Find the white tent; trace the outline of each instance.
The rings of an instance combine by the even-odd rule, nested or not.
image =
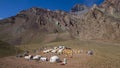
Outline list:
[[[58,56],[52,56],[50,59],[51,64],[52,63],[56,62],[60,62],[60,60]]]

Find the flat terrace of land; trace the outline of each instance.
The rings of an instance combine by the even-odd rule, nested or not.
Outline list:
[[[11,56],[0,58],[0,68],[62,68],[60,67],[67,68],[119,68],[120,66],[120,44],[118,43],[111,43],[95,41],[85,41],[75,40],[71,40],[69,41],[60,41],[54,42],[43,44],[33,44],[18,46],[20,49],[32,51],[36,49],[40,48],[44,46],[46,47],[50,46],[49,47],[62,45],[76,49],[82,49],[83,51],[83,53],[77,54],[73,54],[75,55],[71,58],[67,58],[67,60],[68,60],[66,65],[62,65],[59,63],[50,63],[49,61],[45,62],[38,61],[40,62],[34,61],[30,61],[26,60],[23,58],[16,58],[15,56]],[[92,55],[91,56],[86,54],[86,50],[87,51],[90,50],[91,50],[95,53]],[[61,56],[57,55],[61,58],[62,61],[64,57],[64,55],[59,55]],[[48,57],[52,56],[50,54],[47,54],[43,56],[48,56]]]

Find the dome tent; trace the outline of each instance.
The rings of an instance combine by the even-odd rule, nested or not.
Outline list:
[[[51,64],[52,63],[56,62],[60,62],[60,60],[58,56],[52,56],[50,59]]]

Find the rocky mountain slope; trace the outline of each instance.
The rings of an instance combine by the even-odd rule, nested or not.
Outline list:
[[[54,36],[55,36],[53,40],[58,39],[59,35],[61,40],[61,38],[64,39],[69,39],[69,35],[70,36],[68,32],[72,30],[69,28],[75,28],[75,24],[74,17],[67,13],[63,11],[55,10],[57,11],[51,11],[46,9],[38,8],[29,8],[31,9],[21,11],[20,13],[15,16],[5,19],[1,20],[0,23],[0,28],[1,26],[0,31],[1,31],[0,34],[0,39],[3,39],[1,40],[6,41],[12,44],[12,43],[17,44],[19,44],[24,43],[29,42],[27,43],[36,41],[38,42],[43,41],[45,37],[49,37],[46,35],[55,34]],[[61,36],[63,32],[68,36],[63,37]],[[47,40],[46,38],[45,40]],[[58,33],[60,34],[57,34]]]
[[[104,10],[105,12],[115,16],[116,17],[120,17],[120,0],[105,0],[105,1],[100,7],[104,8]]]
[[[100,6],[98,6],[94,5],[87,13],[80,15],[76,15],[57,10],[55,11],[51,11],[46,9],[36,8],[29,8],[31,9],[21,11],[20,13],[15,16],[1,20],[0,21],[0,39],[3,41],[5,41],[12,44],[20,44],[34,42],[42,42],[47,40],[50,39],[50,41],[61,40],[66,40],[74,38],[84,39],[89,40],[100,40],[105,41],[103,40],[112,41],[119,41],[120,39],[120,19],[119,15],[120,7],[116,6],[120,4],[120,1],[118,0],[107,0]],[[110,6],[114,7],[112,10]],[[114,8],[114,12],[113,10]]]

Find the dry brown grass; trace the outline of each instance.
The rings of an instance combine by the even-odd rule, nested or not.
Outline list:
[[[94,51],[94,55],[90,57],[92,58],[86,63],[88,64],[85,64],[91,68],[120,68],[120,44],[109,43],[103,42],[88,41],[74,40],[70,40],[68,41],[62,41],[49,43],[43,44],[36,44],[26,45],[20,46],[21,49],[25,49],[30,50],[37,49],[44,46],[45,47],[57,46],[62,45],[67,46],[72,48],[81,49],[82,49],[86,52],[88,50],[92,50]]]

